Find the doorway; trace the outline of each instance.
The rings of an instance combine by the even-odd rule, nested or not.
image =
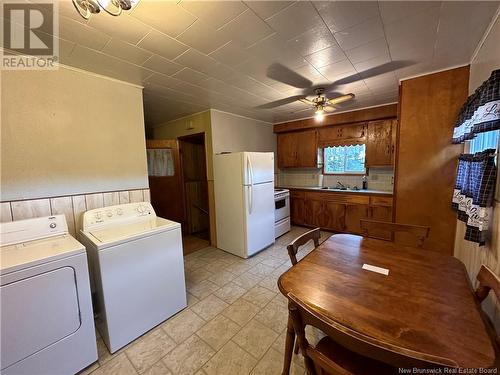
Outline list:
[[[208,195],[207,167],[206,160],[205,137],[204,132],[178,138],[180,154],[180,161],[182,173],[182,180],[184,195],[185,219],[185,227],[183,233],[184,250],[186,254],[199,250],[202,248],[209,246],[210,234],[209,206]]]

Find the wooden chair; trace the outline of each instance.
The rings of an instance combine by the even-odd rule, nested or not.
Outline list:
[[[492,289],[495,294],[497,299],[500,303],[500,279],[498,275],[495,275],[493,271],[483,264],[480,269],[476,278],[480,282],[474,293],[477,301],[480,304],[486,299]],[[500,335],[496,334],[495,328],[493,324],[487,315],[483,311],[483,317],[489,329],[490,334],[494,343],[495,348],[497,355],[497,365],[500,365]]]
[[[287,246],[287,250],[292,264],[293,265],[297,264],[297,259],[296,255],[300,247],[307,243],[308,241],[313,240],[315,247],[318,247],[321,234],[320,233],[320,228],[316,228],[305,233],[301,235],[295,239]]]
[[[398,374],[398,367],[411,368],[416,367],[420,368],[431,367],[456,367],[455,363],[443,358],[428,356],[428,360],[422,360],[399,353],[395,350],[388,350],[360,333],[353,331],[322,315],[319,309],[312,308],[304,304],[289,292],[289,311],[294,330],[298,340],[308,375],[335,374],[347,375],[352,374],[361,374],[382,375]],[[305,328],[308,324],[324,332],[327,336],[323,338],[314,346],[310,345],[305,335]],[[406,352],[411,355],[411,350]]]
[[[421,248],[428,237],[430,231],[430,227],[426,226],[412,225],[408,224],[394,223],[380,221],[361,219],[360,222],[361,227],[367,237],[371,237],[381,239],[388,239],[384,238],[375,236],[370,236],[370,231],[380,231],[393,233],[398,232],[404,232],[412,234],[416,237],[417,241],[417,247]]]

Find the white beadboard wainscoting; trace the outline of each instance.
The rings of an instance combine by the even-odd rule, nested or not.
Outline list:
[[[137,190],[129,190],[66,196],[28,200],[13,201],[0,203],[0,222],[6,222],[53,215],[60,214],[65,214],[68,225],[69,233],[75,237],[81,226],[81,218],[83,213],[88,210],[121,204],[146,201],[150,202],[150,194],[149,189],[139,189]]]

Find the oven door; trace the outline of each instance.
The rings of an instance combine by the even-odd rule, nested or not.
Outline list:
[[[288,195],[277,198],[275,198],[275,222],[277,222],[285,218],[290,216],[289,196]]]

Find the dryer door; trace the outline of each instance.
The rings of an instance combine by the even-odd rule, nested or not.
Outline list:
[[[75,332],[80,327],[80,321],[78,300],[74,269],[70,267],[63,267],[52,271],[29,277],[1,286],[0,290],[1,310],[1,366],[2,370]],[[20,276],[23,271],[19,271]]]

